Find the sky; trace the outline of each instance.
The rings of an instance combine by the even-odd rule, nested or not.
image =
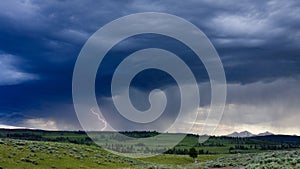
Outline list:
[[[74,109],[72,97],[72,78],[74,66],[80,50],[91,35],[100,28],[109,22],[126,15],[142,12],[162,12],[172,14],[183,18],[192,23],[205,33],[216,49],[224,66],[227,82],[227,99],[222,119],[214,134],[219,135],[228,134],[235,131],[242,131],[247,130],[254,133],[269,131],[275,133],[300,135],[300,103],[300,2],[296,0],[279,1],[252,1],[248,0],[230,1],[186,0],[188,1],[156,0],[151,1],[141,0],[59,1],[5,0],[0,3],[0,127],[13,128],[17,127],[36,128],[50,130],[82,130]],[[188,117],[197,112],[205,119],[210,103],[210,85],[208,76],[204,66],[190,49],[178,41],[168,37],[152,34],[146,34],[128,38],[113,47],[105,57],[98,70],[96,81],[96,94],[99,105],[106,114],[105,116],[112,126],[120,130],[133,130],[137,127],[142,129],[165,130],[174,120],[179,103],[178,92],[174,79],[164,72],[153,70],[149,70],[139,73],[132,82],[131,95],[133,100],[132,104],[143,111],[149,107],[147,100],[149,92],[156,88],[164,89],[169,100],[163,117],[150,125],[133,124],[117,115],[112,100],[110,89],[111,78],[116,67],[125,57],[134,52],[145,48],[154,47],[165,49],[175,53],[190,66],[196,78],[201,94],[201,100],[197,111],[186,112]],[[204,122],[200,120],[195,123],[195,134]],[[186,128],[184,123],[177,128]]]

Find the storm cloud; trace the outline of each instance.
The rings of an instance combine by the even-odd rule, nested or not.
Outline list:
[[[72,100],[72,74],[76,59],[83,45],[92,34],[107,23],[125,15],[141,12],[165,12],[184,18],[199,27],[209,38],[219,54],[225,70],[228,86],[227,102],[223,118],[216,134],[228,133],[235,130],[241,131],[247,129],[257,132],[268,130],[278,133],[300,134],[297,130],[300,126],[294,121],[299,118],[300,70],[300,1],[252,1],[248,0],[236,1],[198,1],[194,0],[186,1],[177,1],[165,0],[157,1],[135,0],[113,1],[108,0],[94,1],[50,1],[44,2],[32,0],[8,1],[1,1],[0,11],[0,124],[10,126],[17,126],[34,128],[74,130],[81,129],[74,110]],[[210,88],[209,79],[201,61],[197,61],[192,51],[178,41],[167,37],[155,35],[143,35],[127,39],[114,47],[107,55],[97,76],[96,85],[102,86],[96,89],[98,100],[105,100],[103,107],[108,112],[113,111],[110,92],[110,81],[115,68],[122,59],[137,50],[152,47],[162,48],[178,55],[188,64],[196,75],[201,95],[200,109],[206,109],[210,103]],[[134,90],[139,91],[140,100],[133,100],[133,104],[142,110],[149,106],[145,99],[150,90],[156,87],[171,91],[172,95],[178,95],[174,91],[175,81],[162,72],[143,72],[133,82]],[[123,121],[117,127],[125,129],[131,125]],[[165,111],[174,113],[178,107],[171,106]],[[161,126],[157,124],[155,129],[165,128],[162,121]],[[179,101],[175,99],[173,105]]]

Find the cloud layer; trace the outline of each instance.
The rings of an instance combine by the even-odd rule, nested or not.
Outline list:
[[[216,133],[220,134],[226,132],[243,129],[249,129],[254,131],[271,130],[275,132],[293,133],[300,133],[295,130],[300,128],[295,121],[299,116],[299,111],[300,55],[300,24],[299,1],[257,1],[243,0],[238,3],[234,1],[197,1],[193,0],[176,2],[169,0],[157,0],[153,1],[137,0],[111,1],[107,0],[97,1],[53,1],[41,2],[33,0],[19,1],[4,0],[0,6],[0,110],[0,124],[7,125],[48,129],[81,129],[72,104],[72,75],[77,56],[85,42],[96,30],[113,20],[125,15],[140,12],[164,12],[177,15],[191,22],[201,29],[212,42],[219,54],[223,63],[228,83],[228,100],[221,124]],[[188,64],[196,75],[201,93],[201,108],[206,108],[210,102],[210,91],[207,74],[201,62],[196,60],[193,52],[181,43],[166,37],[155,35],[143,35],[127,39],[114,47],[108,54],[100,69],[95,83],[100,86],[95,90],[99,100],[110,100],[110,82],[114,69],[123,58],[135,51],[150,47],[156,47],[166,49],[178,55]],[[170,90],[174,90],[174,80],[161,72],[142,72],[133,83],[133,87],[140,92],[141,100],[133,100],[133,104],[142,109],[147,108],[147,103],[138,103],[146,100],[148,92],[155,87]],[[109,101],[103,107],[111,111]],[[176,107],[168,109],[169,113],[175,111]],[[119,126],[131,126],[125,122]]]

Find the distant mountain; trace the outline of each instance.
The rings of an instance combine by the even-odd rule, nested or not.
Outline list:
[[[235,132],[225,136],[230,137],[237,137],[241,138],[252,137],[257,136],[247,131],[243,131],[241,132]]]
[[[273,133],[266,131],[267,132],[257,134],[257,135],[247,131],[243,131],[241,132],[234,132],[228,135],[225,136],[229,137],[233,137],[244,138],[250,137],[263,136],[269,136],[274,135]]]
[[[266,136],[275,135],[273,133],[266,131],[267,132],[257,134],[256,136]]]

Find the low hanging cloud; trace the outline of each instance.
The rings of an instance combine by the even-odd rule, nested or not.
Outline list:
[[[190,118],[196,113],[200,113],[198,116],[198,121],[194,122],[194,129],[188,132],[201,134],[203,125],[207,126],[208,131],[203,131],[203,134],[216,127],[218,128],[212,134],[219,135],[224,135],[236,131],[240,131],[247,130],[254,133],[269,131],[280,134],[289,134],[291,133],[300,135],[298,119],[300,118],[299,108],[300,92],[298,87],[300,84],[299,78],[285,78],[270,82],[260,82],[242,85],[243,84],[228,84],[228,95],[223,117],[218,126],[205,123],[206,116],[209,110],[209,105],[205,104],[196,111],[185,112],[186,119],[181,119],[181,125],[176,126],[175,130],[169,132],[188,131],[187,124],[189,122],[193,123],[193,119]],[[73,110],[73,105],[59,105],[48,105],[43,110],[36,110],[20,114],[24,115],[34,111],[36,115],[39,111],[44,112],[41,118],[33,118],[36,116],[24,117],[25,120],[19,119],[20,121],[19,126],[25,126],[31,128],[36,128],[56,130],[58,129],[73,130],[82,129],[75,115],[71,113]],[[210,86],[206,84],[199,84],[203,95],[207,95],[205,92]],[[118,123],[119,129],[123,128],[124,130],[130,127],[129,123]],[[161,125],[156,125],[156,130],[165,129],[169,126]],[[112,109],[104,110],[109,105],[102,102],[105,107],[101,108],[108,113],[111,113]],[[117,123],[112,116],[112,119],[107,119],[105,121]],[[88,111],[94,119],[97,118]],[[174,111],[171,107],[167,111]],[[90,129],[93,129],[93,122]],[[168,120],[164,122],[162,123],[167,123]],[[144,101],[143,99],[139,101]]]
[[[30,128],[40,129],[49,130],[58,130],[58,128],[56,122],[52,120],[48,120],[39,118],[35,119],[29,119],[25,120],[24,125],[25,125]]]
[[[9,125],[5,125],[1,124],[0,127],[0,128],[11,129],[23,129],[28,127],[13,126]]]

